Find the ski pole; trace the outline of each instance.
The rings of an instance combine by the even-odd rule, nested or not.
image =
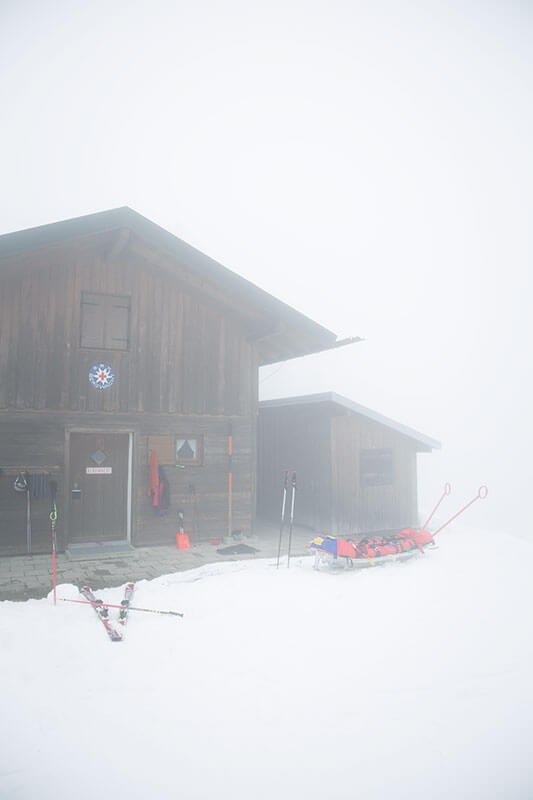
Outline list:
[[[469,507],[475,502],[479,499],[485,499],[488,493],[488,489],[486,485],[482,485],[479,489],[477,495],[444,524],[432,535],[433,537],[442,530],[461,514]]]
[[[277,568],[279,568],[279,564],[283,531],[284,525],[285,509],[287,492],[288,482],[288,470],[285,470],[284,477],[284,483],[282,497],[281,519],[280,524],[280,528],[278,548],[277,561]]]
[[[435,507],[422,527],[421,530],[425,530],[440,504],[444,498],[446,496],[450,495],[451,491],[451,486],[448,482],[444,486],[444,491],[441,497]]]
[[[59,599],[65,602],[69,602],[81,604],[88,604],[94,606],[123,609],[124,605],[119,605],[100,602],[101,601],[95,602],[84,600],[78,600],[66,598],[61,598]],[[136,611],[160,614],[161,615],[172,615],[182,617],[185,615],[180,612],[150,609],[130,606],[128,606],[128,611]]]
[[[27,495],[26,510],[26,523],[27,545],[27,551],[30,555],[32,551],[32,536],[31,513],[31,505],[30,492],[29,475],[28,477],[26,495]]]
[[[54,480],[50,482],[51,505],[51,509],[49,517],[51,524],[52,546],[53,572],[53,583],[54,605],[56,605],[56,552],[55,533],[55,529],[57,518],[57,508],[55,499],[57,490],[57,484]]]
[[[288,550],[288,556],[287,567],[289,568],[290,564],[291,546],[292,534],[293,530],[294,510],[295,501],[296,485],[296,473],[295,470],[292,474],[291,484],[292,486],[291,504],[290,521],[289,527]]]

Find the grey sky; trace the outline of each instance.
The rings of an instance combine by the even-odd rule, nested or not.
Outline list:
[[[364,336],[366,341],[343,350],[261,370],[262,397],[333,390],[442,441],[443,452],[420,458],[421,506],[433,505],[446,479],[454,485],[450,514],[487,482],[490,498],[471,512],[470,522],[527,532],[532,432],[531,299],[533,136],[532,4],[513,2],[194,2],[28,2],[0,1],[1,233],[127,204],[339,334]]]

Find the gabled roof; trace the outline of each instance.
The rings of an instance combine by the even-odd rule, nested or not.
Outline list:
[[[329,410],[332,415],[346,410],[370,419],[389,428],[397,433],[401,434],[415,441],[428,450],[441,449],[441,443],[411,428],[393,420],[381,414],[333,392],[297,396],[263,401],[259,402],[260,411],[285,407],[297,408],[306,405],[314,405],[323,404]]]
[[[129,230],[145,242],[170,256],[178,264],[198,274],[213,285],[220,288],[235,303],[239,303],[248,314],[254,314],[260,323],[249,338],[256,340],[261,364],[269,364],[326,350],[361,340],[357,337],[338,341],[335,334],[237,274],[156,224],[128,207],[113,209],[11,233],[0,236],[0,260],[5,259],[63,243],[73,242],[80,238],[114,231]]]

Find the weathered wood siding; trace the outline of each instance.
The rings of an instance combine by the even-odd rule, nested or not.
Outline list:
[[[193,541],[217,539],[228,535],[228,419],[188,417],[151,420],[149,433],[145,425],[136,438],[138,473],[136,481],[135,515],[136,519],[135,543],[139,544],[175,542],[179,509],[184,510],[185,528]],[[174,464],[163,466],[170,485],[171,505],[168,514],[160,517],[147,494],[149,483],[149,463],[148,434],[169,435],[180,433],[203,437],[203,465],[176,468]],[[255,458],[255,426],[250,418],[233,418],[232,423],[233,453],[232,460],[233,487],[232,496],[232,529],[250,533],[253,525],[254,508]]]
[[[132,537],[133,544],[175,543],[178,508],[184,508],[186,529],[202,540],[227,535],[227,435],[229,418],[233,424],[233,529],[252,529],[255,504],[256,429],[258,356],[253,343],[249,341],[246,316],[231,312],[192,278],[189,286],[186,268],[172,275],[162,257],[138,245],[122,248],[116,234],[38,251],[3,263],[0,272],[0,469],[0,554],[24,552],[26,539],[25,495],[14,492],[12,486],[17,470],[50,472],[58,479],[58,539],[60,549],[67,543],[71,482],[69,467],[69,432],[112,431],[133,434]],[[126,351],[80,347],[81,292],[126,296],[131,300],[129,347]],[[157,435],[176,436],[180,434],[203,436],[204,463],[178,470],[174,464],[166,468],[171,490],[171,505],[167,514],[159,517],[148,498],[149,474],[148,437]],[[41,499],[32,506],[34,552],[49,552],[49,500]],[[88,381],[89,368],[100,362],[110,364],[117,376],[113,386],[103,391],[95,390]],[[193,532],[192,497],[196,497]]]
[[[260,516],[277,522],[280,518],[284,475],[285,470],[289,470],[289,481],[294,470],[297,476],[297,489],[295,507],[295,523],[317,529],[330,526],[332,504],[330,458],[330,432],[328,416],[312,408],[263,410],[259,413],[258,430],[258,468],[257,511]]]
[[[335,499],[333,511],[332,532],[340,534],[346,534],[394,530],[416,524],[417,504],[416,450],[412,441],[373,421],[357,415],[331,417],[331,438],[332,492]],[[375,449],[392,449],[394,481],[389,485],[361,486],[360,461],[361,451]]]
[[[26,547],[26,495],[12,490],[17,471],[44,472],[58,483],[58,521],[57,525],[58,549],[64,549],[68,539],[71,481],[69,470],[69,439],[71,432],[131,432],[133,436],[132,515],[132,541],[134,545],[175,544],[179,509],[184,510],[185,528],[194,543],[228,535],[228,419],[207,416],[102,414],[62,413],[19,411],[0,415],[0,456],[3,467],[0,473],[0,555],[23,553]],[[159,515],[149,496],[149,461],[148,438],[153,435],[174,437],[179,434],[203,436],[203,464],[176,469],[174,464],[164,466],[170,487],[170,506],[167,514]],[[233,441],[233,530],[251,531],[254,522],[255,488],[255,417],[232,417]],[[47,498],[32,499],[33,552],[51,552],[49,517],[51,499]]]
[[[64,484],[64,459],[65,439],[64,430],[57,419],[43,419],[38,414],[18,416],[0,414],[0,502],[0,555],[26,553],[26,493],[14,492],[13,483],[19,471],[26,470],[31,474],[46,474],[48,487],[51,480],[56,480],[60,493]],[[51,552],[50,509],[51,503],[49,495],[34,497],[30,494],[30,503],[32,538],[32,553]],[[57,537],[62,540],[64,529],[64,516],[62,512],[57,522]]]
[[[260,409],[258,435],[258,514],[273,521],[279,520],[284,469],[297,470],[298,487],[295,511],[295,522],[328,534],[348,535],[381,531],[392,531],[417,523],[417,493],[416,448],[414,442],[384,426],[358,415],[350,414],[334,415],[327,407],[303,405]],[[360,451],[391,448],[393,456],[393,481],[390,485],[362,486],[360,478]]]
[[[51,409],[87,411],[241,415],[251,413],[253,400],[252,374],[257,371],[252,345],[236,315],[231,316],[211,302],[203,302],[196,288],[188,291],[183,281],[173,281],[171,275],[147,269],[134,252],[117,257],[107,256],[96,247],[66,247],[40,253],[3,267],[0,273],[0,409]],[[83,291],[131,297],[130,343],[128,351],[80,348],[81,296]],[[117,377],[115,385],[106,391],[95,391],[88,382],[88,371],[98,362],[111,363]]]

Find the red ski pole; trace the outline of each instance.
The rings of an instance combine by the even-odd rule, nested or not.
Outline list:
[[[49,517],[51,524],[52,548],[53,574],[53,585],[54,605],[56,605],[56,552],[55,533],[55,529],[57,518],[57,508],[55,500],[57,489],[57,485],[55,481],[51,481],[50,485],[51,503],[51,509]]]
[[[479,499],[485,499],[488,493],[488,489],[486,485],[482,485],[479,489],[477,495],[445,523],[432,535],[434,537],[468,508],[475,502]]]
[[[86,600],[80,600],[65,598],[60,598],[61,601],[82,604],[87,604],[102,607],[124,609],[123,605],[104,603],[100,601],[94,602]],[[129,606],[128,607],[128,611],[136,611],[166,615],[172,615],[182,617],[185,615],[181,612],[151,609]]]

